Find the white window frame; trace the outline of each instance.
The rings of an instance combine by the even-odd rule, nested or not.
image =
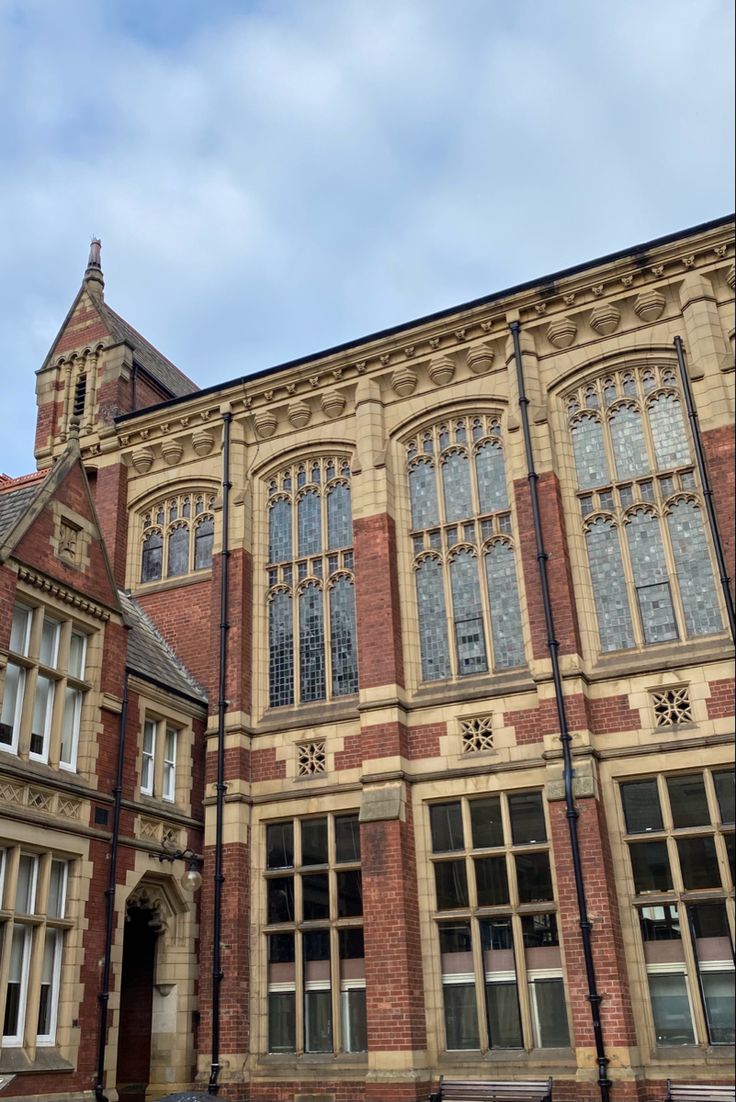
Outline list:
[[[163,717],[154,715],[148,715],[144,718],[141,748],[140,779],[140,791],[141,795],[171,803],[176,803],[179,741],[182,729]],[[173,758],[166,757],[168,749],[167,744],[169,735],[173,735]],[[151,735],[150,749],[146,749],[146,740],[149,731]]]
[[[179,731],[165,723],[163,727],[164,734],[162,752],[163,759],[162,782],[162,799],[171,802],[175,802],[176,794],[176,772]],[[170,736],[173,744],[173,752],[171,757],[167,757]]]
[[[43,964],[43,956],[45,949],[45,939],[52,935],[55,941],[50,989],[49,1016],[49,1031],[44,1034],[37,1034],[35,1043],[39,1046],[51,1046],[55,1044],[60,990],[61,966],[63,946],[63,930],[47,927],[44,934],[44,944],[41,955],[41,968]],[[43,980],[43,975],[41,971],[39,986],[39,995]]]
[[[145,719],[143,733],[140,790],[143,795],[153,796],[155,789],[155,768],[158,725],[154,719]],[[151,734],[151,741],[150,750],[146,750],[146,737],[149,730]]]
[[[17,1021],[17,1029],[15,1034],[2,1034],[2,1047],[21,1047],[24,1042],[29,984],[30,960],[33,930],[32,926],[22,923],[15,922],[9,925],[11,942],[10,953],[10,961],[12,961],[12,944],[17,929],[22,932],[23,940],[23,947],[21,953],[21,959]],[[7,990],[12,981],[8,971],[5,987],[5,998],[7,1001]]]

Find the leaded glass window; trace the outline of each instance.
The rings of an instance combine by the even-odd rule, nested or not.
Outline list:
[[[520,667],[525,663],[519,594],[501,424],[498,415],[485,414],[450,418],[423,432],[407,442],[408,475],[421,658],[421,675],[424,682]]]
[[[579,505],[585,535],[602,652],[714,634],[723,630],[723,621],[703,516],[702,501],[674,369],[668,365],[657,364],[613,373],[565,395],[577,476]]]
[[[214,495],[210,492],[196,490],[159,500],[142,514],[141,575],[141,583],[153,582],[211,568],[214,537]]]
[[[336,698],[357,692],[358,683],[349,460],[333,456],[287,466],[268,482],[268,523],[269,699],[271,707]]]

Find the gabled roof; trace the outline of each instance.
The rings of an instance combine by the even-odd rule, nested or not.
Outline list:
[[[168,644],[138,602],[124,590],[120,590],[119,595],[124,621],[129,628],[127,665],[131,671],[154,683],[206,706],[207,696],[204,690]]]
[[[103,301],[93,299],[102,319],[115,343],[126,343],[132,347],[135,359],[145,371],[176,398],[196,392],[199,388],[170,361],[107,304]]]
[[[12,479],[5,475],[0,475],[0,543],[4,543],[5,539],[28,513],[48,474],[48,469]]]

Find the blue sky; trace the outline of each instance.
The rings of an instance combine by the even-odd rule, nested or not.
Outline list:
[[[79,286],[92,234],[102,237],[107,301],[202,386],[213,384],[730,212],[733,206],[733,16],[731,0],[452,0],[0,0],[0,375],[4,416],[0,437],[0,470],[14,475],[33,469],[34,377]]]

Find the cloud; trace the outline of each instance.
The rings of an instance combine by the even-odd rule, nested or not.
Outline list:
[[[6,418],[0,450],[0,468],[15,473],[32,468],[33,372],[39,366],[78,287],[91,233],[102,236],[108,301],[201,384],[213,384],[727,212],[732,200],[732,10],[722,0],[621,0],[615,5],[464,0],[451,6],[441,0],[271,0],[267,3],[119,0],[0,0],[0,201],[4,223],[0,243],[2,381]]]

